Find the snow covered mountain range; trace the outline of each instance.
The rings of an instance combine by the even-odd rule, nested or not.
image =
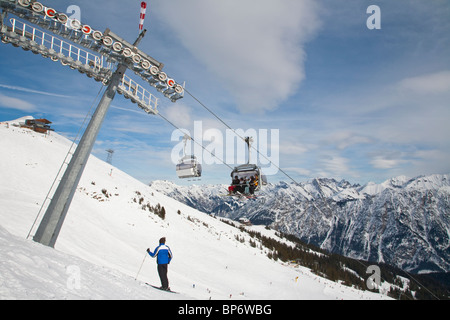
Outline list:
[[[306,267],[268,258],[270,251],[248,233],[164,195],[98,158],[91,156],[87,164],[54,249],[43,246],[31,240],[42,215],[38,216],[39,210],[71,146],[71,141],[53,132],[48,136],[14,126],[25,119],[0,123],[0,284],[0,299],[220,299],[225,300],[266,299],[389,299],[386,295],[357,289],[321,277]],[[146,248],[154,249],[163,235],[175,255],[169,267],[170,287],[181,294],[166,293],[146,285],[145,282],[159,285],[155,261],[146,255]],[[268,230],[262,226],[252,226],[245,229],[259,232],[294,247],[293,243],[278,237],[273,230]],[[383,281],[381,291],[387,292],[391,286]]]
[[[379,184],[353,185],[347,181],[322,178],[299,184],[287,183],[269,184],[261,193],[256,200],[240,200],[222,196],[226,191],[227,185],[181,187],[166,181],[156,181],[150,184],[152,188],[199,210],[236,220],[242,217],[250,219],[254,224],[265,224],[284,232],[295,235],[306,242],[317,245],[326,250],[354,258],[391,264],[409,272],[422,273],[433,271],[450,271],[450,174],[415,177],[411,179],[404,176],[396,177]]]

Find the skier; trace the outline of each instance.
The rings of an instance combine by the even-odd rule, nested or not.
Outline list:
[[[150,256],[153,257],[157,256],[157,268],[158,272],[161,282],[161,289],[170,291],[168,277],[167,278],[168,269],[168,265],[172,259],[173,255],[169,247],[166,244],[165,246],[166,238],[164,237],[159,240],[159,246],[157,246],[153,253],[148,247],[147,251]]]

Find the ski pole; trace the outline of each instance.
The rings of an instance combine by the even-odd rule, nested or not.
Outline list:
[[[136,281],[138,277],[138,275],[139,275],[143,265],[148,254],[146,252],[143,260],[141,264],[138,272],[135,278]]]

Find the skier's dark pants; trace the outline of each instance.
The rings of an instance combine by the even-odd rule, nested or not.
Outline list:
[[[162,287],[163,289],[167,289],[169,286],[168,278],[167,277],[168,268],[168,264],[158,264],[158,272],[161,282]]]

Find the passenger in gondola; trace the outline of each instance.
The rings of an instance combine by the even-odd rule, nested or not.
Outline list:
[[[230,185],[228,188],[229,194],[232,195],[230,194],[235,194],[237,190],[236,189],[239,185],[240,184],[240,180],[239,180],[238,176],[237,177],[236,175],[232,181],[231,187]]]
[[[254,191],[256,187],[256,183],[257,183],[254,176],[251,176],[250,179],[250,183],[249,190],[251,195],[255,194],[254,193]]]
[[[244,178],[240,178],[240,180],[239,184],[236,188],[235,190],[240,193],[244,193],[245,189],[245,183]]]
[[[244,183],[244,193],[245,195],[249,195],[250,193],[250,180],[247,178],[245,178]]]

